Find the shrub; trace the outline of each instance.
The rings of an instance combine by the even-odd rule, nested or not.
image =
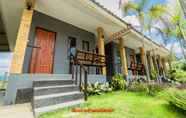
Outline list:
[[[186,83],[186,78],[179,78],[175,80],[178,80],[176,81],[182,83]]]
[[[112,89],[109,85],[109,83],[104,83],[106,84],[101,84],[100,88],[102,92],[108,92],[112,91]]]
[[[186,83],[186,72],[182,71],[178,71],[175,76],[176,80],[177,81],[181,83]]]
[[[167,92],[166,99],[170,104],[176,106],[174,107],[178,107],[178,108],[183,110],[186,111],[186,90],[171,89]]]
[[[100,90],[101,85],[97,82],[94,84],[89,84],[87,88],[87,91],[88,95],[100,95],[101,93],[101,88]]]
[[[131,84],[128,88],[129,91],[136,92],[143,92],[151,96],[155,96],[156,95],[160,92],[164,90],[166,87],[165,85],[154,83],[149,83],[151,84],[147,83],[144,83],[135,82],[131,83]]]
[[[183,63],[181,67],[182,70],[185,71],[186,71],[186,63]]]
[[[166,87],[166,86],[162,84],[152,83],[153,84],[148,84],[148,88],[147,91],[148,95],[154,96],[158,94],[159,92],[163,91]]]
[[[176,70],[169,70],[168,75],[169,79],[174,80],[176,79]]]
[[[169,79],[182,83],[186,83],[186,62],[184,62],[180,61],[179,63],[179,61],[173,64],[173,66],[174,69],[173,70],[169,70],[169,71],[168,75]]]
[[[115,90],[124,90],[126,87],[126,82],[123,77],[122,75],[115,75],[112,80],[111,85],[112,89]]]
[[[88,84],[87,88],[87,92],[89,96],[92,95],[99,95],[105,92],[109,92],[113,90],[112,89],[109,85],[108,83],[102,84],[97,82],[94,84]],[[84,89],[82,85],[83,90],[84,92]]]
[[[156,80],[158,75],[158,74],[156,70],[153,70],[150,75],[150,77],[152,80]]]
[[[146,83],[142,83],[138,82],[134,81],[136,82],[132,82],[128,87],[128,90],[134,92],[146,92],[148,88],[147,84]]]

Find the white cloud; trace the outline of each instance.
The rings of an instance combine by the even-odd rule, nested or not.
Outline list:
[[[183,54],[182,53],[179,43],[174,43],[173,47],[171,42],[170,44],[169,44],[165,47],[168,48],[170,51],[172,47],[173,49],[173,50],[175,53],[181,55],[179,54]]]

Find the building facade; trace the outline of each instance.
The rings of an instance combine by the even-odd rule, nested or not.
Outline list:
[[[1,15],[7,37],[8,47],[13,53],[13,57],[11,66],[8,86],[6,94],[6,104],[16,103],[19,90],[27,90],[26,94],[33,86],[33,82],[38,80],[65,79],[72,79],[72,66],[69,58],[68,51],[71,47],[75,47],[80,50],[105,56],[106,58],[106,67],[88,67],[88,79],[89,83],[93,83],[97,82],[104,83],[107,81],[111,81],[112,77],[116,74],[121,74],[131,79],[137,76],[140,76],[150,80],[150,74],[154,69],[158,71],[159,75],[162,75],[166,73],[166,63],[169,52],[168,50],[152,41],[133,28],[128,29],[127,32],[123,32],[119,38],[109,38],[115,33],[127,28],[129,25],[93,0],[37,0],[29,0],[25,2],[18,0],[11,1],[5,0],[1,0]]]

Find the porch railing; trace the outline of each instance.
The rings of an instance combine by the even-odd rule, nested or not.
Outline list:
[[[131,70],[133,75],[145,75],[145,68],[143,64],[134,64],[129,66],[131,67],[127,69],[130,70]]]
[[[94,53],[83,51],[77,50],[76,53],[75,57],[73,57],[71,61],[73,65],[72,65],[73,67],[72,78],[75,79],[75,85],[76,84],[78,84],[78,66],[80,67],[79,74],[80,74],[79,77],[79,87],[82,92],[82,87],[83,87],[85,97],[85,101],[87,101],[87,97],[88,97],[87,93],[88,79],[88,67],[97,67],[101,68],[107,65],[106,64],[105,56]],[[84,72],[84,82],[82,79],[82,72]],[[83,82],[83,86],[82,86],[82,82]],[[73,71],[76,70],[75,72]],[[75,78],[73,77],[75,76]],[[74,69],[75,68],[77,69]]]

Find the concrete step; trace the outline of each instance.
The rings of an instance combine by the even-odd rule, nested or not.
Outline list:
[[[76,100],[82,99],[84,98],[84,94],[83,93],[78,91],[75,91],[73,92],[59,93],[47,95],[34,96],[34,108],[38,108],[52,105],[55,105],[68,102]]]
[[[33,85],[33,92],[34,90],[33,99],[33,105],[34,111],[36,116],[41,113],[43,113],[55,110],[59,108],[72,107],[70,106],[78,105],[84,101],[84,95],[83,93],[79,91],[79,87],[76,85],[75,85],[73,80],[69,79],[53,79],[53,76],[51,79],[41,80],[34,80]]]
[[[23,74],[29,78],[31,78],[35,80],[46,80],[50,79],[48,80],[53,79],[63,79],[61,78],[66,79],[68,79],[66,80],[72,79],[72,75],[70,74],[27,74],[29,75],[25,74]]]
[[[53,86],[66,85],[70,85],[74,84],[74,81],[73,80],[59,79],[49,79],[47,80],[36,80],[33,82],[33,86],[36,87],[44,87]]]
[[[79,91],[79,87],[76,85],[60,85],[58,86],[54,86],[40,87],[34,87],[34,96],[47,95],[53,94],[56,93],[61,93],[70,92]]]
[[[61,108],[72,107],[78,106],[85,101],[82,99],[78,99],[80,100],[76,100],[68,102],[58,104],[54,105],[47,106],[38,108],[35,108],[34,111],[35,115],[38,116],[43,113],[50,112],[48,111],[53,111]]]

